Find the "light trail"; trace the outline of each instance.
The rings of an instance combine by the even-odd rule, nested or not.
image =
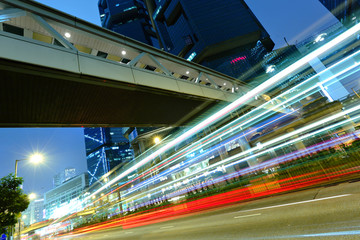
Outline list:
[[[351,194],[342,194],[344,195],[340,195],[328,197],[318,199],[314,199],[302,201],[290,203],[285,204],[275,205],[267,207],[263,207],[259,208],[246,210],[238,211],[238,213],[242,213],[246,212],[255,211],[265,210],[275,208],[290,206],[302,204],[315,202],[327,200],[331,199],[340,198],[344,197],[351,196]]]
[[[330,41],[307,55],[288,67],[258,86],[230,104],[192,128],[153,153],[146,157],[136,164],[130,168],[126,170],[90,195],[83,200],[86,201],[90,198],[116,182],[132,172],[136,169],[139,168],[159,155],[164,152],[201,130],[208,125],[217,121],[221,119],[225,115],[229,113],[252,98],[266,90],[268,88],[280,82],[290,74],[304,66],[309,62],[323,54],[327,51],[336,47],[340,47],[342,42],[346,40],[351,37],[360,30],[360,24],[357,24],[344,32]]]
[[[156,170],[158,171],[170,164],[174,163],[169,161],[176,159],[179,155],[183,157],[185,155],[180,153],[176,156],[172,156],[170,160],[165,160],[165,163],[158,164],[152,168],[146,173],[143,174],[137,178],[131,181],[131,182],[140,178],[141,177],[146,177],[147,175],[152,173],[152,171]],[[327,69],[310,78],[311,80],[317,77],[326,72],[334,68],[348,60],[353,58],[359,52],[356,52],[333,65]],[[336,78],[350,70],[358,66],[359,64],[355,62],[353,65],[343,70],[336,74],[332,74],[332,77],[322,81],[321,84],[328,82],[331,80]],[[290,98],[284,102],[280,102],[279,104],[274,106],[266,112],[273,110],[282,105],[304,94],[308,90],[304,90],[302,93]],[[306,80],[305,82],[301,83],[292,89],[291,89],[272,100],[275,100],[283,97],[288,93],[294,91],[294,89],[309,82],[310,80]],[[212,142],[226,135],[227,133],[225,130],[222,135],[217,134],[215,138],[211,141],[206,144],[207,145]],[[233,125],[229,131],[233,132],[236,129],[242,128],[245,126],[242,124],[235,128]],[[200,148],[204,148],[203,139],[198,146],[194,151],[198,150]],[[256,119],[265,114],[263,110],[263,114],[259,114],[252,118],[252,120]],[[317,88],[319,83],[312,85],[311,90]],[[266,103],[256,109],[262,108],[269,103]],[[252,112],[245,115],[251,115],[254,113]],[[180,161],[181,158],[176,160]],[[230,125],[234,123],[230,123]],[[183,150],[187,150],[187,148]],[[221,128],[222,129],[225,127]]]
[[[245,133],[232,139],[221,142],[210,150],[208,149],[201,154],[185,163],[176,165],[158,174],[150,179],[146,180],[143,182],[138,184],[131,188],[131,190],[125,194],[122,195],[125,196],[131,193],[148,184],[152,184],[156,181],[158,180],[165,175],[167,175],[173,172],[182,170],[189,166],[190,164],[194,164],[197,160],[204,160],[203,157],[223,147],[230,142],[235,141],[239,139],[247,136],[261,128],[262,128],[288,115],[289,114],[286,114],[282,116],[269,122],[263,125],[253,129],[245,134]],[[180,161],[184,156],[183,154],[180,159],[176,159],[176,161]],[[166,166],[166,165],[162,166],[161,167],[156,169],[160,170]],[[220,136],[216,136],[219,138],[223,137],[221,134]]]
[[[258,213],[256,214],[245,215],[233,217],[236,219],[244,218],[258,216],[263,215],[260,213]]]
[[[338,236],[355,235],[360,235],[360,230],[355,230],[351,231],[347,231],[335,232],[319,233],[310,234],[298,235],[296,236],[303,237],[321,237],[334,236]]]
[[[188,178],[195,179],[203,175],[197,175],[202,172],[209,171],[210,175],[218,167],[223,165],[226,169],[227,168],[238,163],[246,161],[250,158],[256,157],[261,155],[269,151],[270,151],[290,145],[296,142],[326,131],[335,127],[340,126],[347,123],[351,121],[351,118],[343,121],[326,127],[318,130],[318,131],[307,134],[302,136],[298,138],[269,149],[264,150],[246,157],[234,162],[229,162],[234,159],[238,158],[246,154],[243,152],[223,160],[219,162],[204,169],[201,169],[192,173],[192,174],[185,176],[157,187],[153,188],[146,193],[156,194],[155,191],[159,191],[163,188],[170,186],[183,181]],[[277,164],[289,160],[286,158],[280,158],[282,157],[270,160],[265,163],[261,164],[254,168],[243,170],[237,173],[237,175],[246,173],[246,171],[253,171],[260,168],[264,167],[264,164],[268,165]],[[331,140],[327,143],[323,143],[323,148],[335,145],[339,141],[343,140],[346,136],[345,137],[333,140]],[[127,199],[129,200],[138,198],[141,199],[140,195],[135,195]],[[312,150],[312,147],[303,150],[308,153]],[[248,152],[254,152],[258,149],[254,148],[250,151]],[[355,118],[360,119],[360,115]],[[351,133],[349,137],[354,137]],[[360,106],[355,107],[357,110]],[[317,148],[314,145],[313,149]],[[351,112],[351,109],[347,110]]]
[[[178,182],[182,182],[185,178],[192,178],[202,172],[211,171],[211,169],[215,169],[219,166],[224,165],[226,168],[230,166],[247,160],[250,158],[256,157],[266,152],[287,146],[304,139],[309,137],[313,137],[315,135],[333,128],[340,125],[340,126],[345,124],[349,122],[354,119],[347,119],[335,124],[322,128],[315,132],[310,133],[276,146],[270,149],[267,149],[251,155],[245,158],[239,160],[235,162],[228,163],[233,160],[241,157],[250,153],[256,152],[258,149],[255,147],[223,160],[215,164],[199,170],[192,173],[190,175],[184,176],[171,182],[165,184],[152,189],[149,191],[147,193],[156,191],[167,186],[173,185]],[[329,121],[335,119],[352,112],[360,109],[360,105],[353,108],[349,109],[345,111],[329,117],[299,129],[288,134],[288,138],[298,134],[300,132],[311,129],[328,122]],[[266,142],[262,145],[265,147],[274,143],[280,141],[284,140],[283,136],[278,137],[280,138],[268,141],[271,143]],[[137,195],[128,199],[136,199]],[[359,119],[360,115],[354,118]],[[224,164],[229,163],[228,166]]]
[[[207,145],[225,136],[230,133],[234,133],[234,131],[240,129],[244,128],[246,123],[250,123],[254,124],[254,120],[276,109],[280,106],[299,98],[300,96],[305,94],[305,93],[318,88],[319,82],[316,84],[312,84],[312,86],[302,91],[298,94],[290,98],[286,98],[287,100],[276,105],[266,111],[264,110],[262,114],[258,114],[250,120],[236,124],[235,127],[233,126],[237,120],[234,121],[223,127],[212,135],[217,136],[211,138],[206,137],[205,141],[203,139],[192,145],[199,145],[194,150],[191,144],[191,146],[181,151],[183,153],[185,150],[187,154],[189,154],[202,148],[202,149]],[[306,84],[311,80],[313,80],[319,76],[323,73],[329,71],[334,68],[357,55],[360,51],[357,52],[338,62],[329,68],[314,76],[304,82],[289,90],[277,97],[272,100],[275,100],[283,97],[287,95],[285,94],[291,93],[295,89],[299,89],[299,86]],[[328,82],[346,73],[347,75],[341,77],[343,78],[352,74],[347,72],[359,66],[359,63],[354,63],[353,65],[333,75],[329,78],[320,82],[323,84]],[[176,159],[180,154],[176,156],[172,156],[170,160],[166,160],[162,163],[158,164],[152,168],[158,171],[166,167],[170,164],[174,164],[172,160],[180,161],[184,156],[184,154],[182,154],[181,158]],[[269,105],[266,103],[257,108],[265,108],[265,105]],[[251,131],[255,131],[260,128],[265,126],[260,126],[257,128]],[[246,116],[254,113],[250,112],[245,115]],[[224,129],[227,129],[222,132],[216,133]],[[248,132],[244,137],[248,134],[252,132]],[[203,143],[206,142],[206,145]],[[286,114],[292,114],[291,113]]]
[[[233,133],[234,129],[238,129],[244,127],[245,122],[241,122],[236,127],[232,126],[230,129],[226,129],[223,133],[215,135],[216,137],[211,140],[206,142],[206,145],[202,144],[205,142],[200,142],[201,145],[193,151],[199,150],[199,148],[203,148],[211,143],[216,140],[225,136],[229,133]],[[343,70],[329,78],[321,82],[323,84],[332,80],[346,73],[348,74],[342,77],[348,76],[354,73],[349,73],[347,72],[359,66],[359,63],[356,63],[351,66]],[[130,193],[135,191],[139,188],[147,184],[150,184],[161,178],[161,176],[165,174],[169,174],[171,172],[164,172],[150,179],[145,182],[141,183],[142,186],[134,186],[130,192],[126,193],[126,195],[130,194]],[[287,99],[285,103],[297,98],[305,92],[309,91],[318,87],[318,84],[313,84],[311,87],[303,91],[299,94]],[[163,168],[167,167],[168,165],[173,163],[173,160],[170,164],[170,160],[165,162],[154,167],[158,172]],[[265,127],[265,125],[263,125],[250,131],[243,135],[243,137],[247,137],[246,136],[260,128]],[[279,106],[285,104],[282,102],[265,112],[273,110]],[[208,151],[196,158],[200,158],[205,155],[209,153]],[[183,155],[179,158],[175,161],[179,161],[186,155],[182,154]],[[358,52],[348,57],[348,59],[359,53]],[[181,168],[176,170],[180,170],[186,167],[184,164]],[[293,91],[293,89],[289,89],[286,93]],[[222,146],[219,147],[211,150],[214,151]],[[172,160],[176,158],[176,156],[169,159]],[[331,67],[337,66],[339,64],[335,64]],[[233,125],[235,123],[231,122],[229,125]],[[177,169],[172,169],[173,172]],[[259,117],[257,114],[255,118]],[[225,142],[222,144],[224,145],[227,143]],[[188,153],[192,153],[189,150]],[[291,112],[286,114],[291,114]],[[229,127],[227,125],[224,127]],[[330,69],[325,70],[329,71]],[[298,86],[295,87],[298,88]],[[318,76],[313,76],[316,77]],[[271,123],[266,123],[269,124]]]

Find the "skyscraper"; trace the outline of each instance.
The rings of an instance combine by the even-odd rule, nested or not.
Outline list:
[[[159,47],[159,43],[156,34],[155,30],[153,29],[151,21],[146,6],[146,2],[143,0],[99,0],[98,4],[102,26],[115,32],[119,33],[137,40],[152,46]]]
[[[262,58],[265,54],[273,49],[274,44],[269,35],[251,11],[243,0],[229,0],[225,2],[220,0],[161,0],[156,2],[157,7],[152,17],[166,51],[224,73],[234,77],[239,77],[246,73],[248,77],[263,69],[254,67]]]
[[[346,25],[347,25],[354,21],[357,21],[357,18],[360,17],[359,10],[360,12],[360,1],[358,0],[319,0],[339,21]]]
[[[122,34],[156,47],[160,46],[166,51],[234,77],[246,80],[264,70],[259,63],[264,55],[273,49],[274,44],[269,35],[251,11],[243,0],[229,0],[225,2],[220,0],[136,0],[121,1],[117,0],[99,0],[99,7],[102,26]],[[146,40],[146,35],[151,38],[158,36],[159,44]]]
[[[106,128],[99,127],[95,128],[84,128],[85,143],[86,149],[87,160],[87,164],[89,176],[89,186],[95,182],[100,179],[103,175],[107,173],[120,164],[125,164],[132,160],[134,155],[133,151],[130,147],[129,141],[124,137],[123,128]]]

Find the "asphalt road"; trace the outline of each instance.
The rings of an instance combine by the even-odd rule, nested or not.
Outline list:
[[[165,240],[172,239],[180,240],[191,239],[207,240],[214,239],[218,240],[233,239],[259,240],[266,239],[360,239],[360,182],[344,183],[334,186],[309,190],[261,199],[245,203],[241,203],[228,207],[164,222],[128,229],[117,228],[65,237],[61,239],[89,240],[96,239],[110,240],[115,239],[128,239],[132,240],[143,239]]]

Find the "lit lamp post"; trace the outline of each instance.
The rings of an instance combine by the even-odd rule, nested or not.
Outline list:
[[[37,164],[43,161],[43,156],[41,154],[37,153],[32,155],[31,154],[30,158],[26,159],[22,159],[18,160],[15,161],[15,177],[17,177],[18,162],[21,161],[30,161],[35,164]]]
[[[36,198],[36,194],[34,193],[30,193],[28,197],[30,201],[31,200],[34,200]]]
[[[23,221],[28,217],[25,215],[21,216],[20,214],[20,217],[18,219],[18,239],[20,240],[21,238],[21,219],[23,219]],[[37,197],[35,193],[31,193],[28,195],[28,199],[31,201],[35,199],[37,198],[35,197]]]
[[[24,159],[20,159],[15,161],[15,171],[14,175],[16,179],[17,176],[18,164],[19,161],[29,161],[35,164],[37,164],[43,161],[43,156],[41,154],[37,153],[34,154],[29,157],[30,158]],[[34,193],[33,194],[32,192],[29,196],[30,201],[31,200],[37,197],[36,196]],[[19,217],[18,222],[19,228],[18,226],[19,231],[18,233],[19,239],[21,239],[20,232],[20,219]],[[15,232],[15,229],[14,230]]]
[[[155,137],[154,140],[155,145],[156,144],[160,143],[161,139],[159,137]]]

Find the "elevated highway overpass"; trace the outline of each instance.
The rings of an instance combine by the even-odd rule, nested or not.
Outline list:
[[[0,7],[0,110],[0,127],[19,127],[98,126],[172,126],[181,125],[215,103],[221,101],[230,102],[248,91],[248,87],[238,80],[131,39],[33,1],[17,0],[0,0]]]

